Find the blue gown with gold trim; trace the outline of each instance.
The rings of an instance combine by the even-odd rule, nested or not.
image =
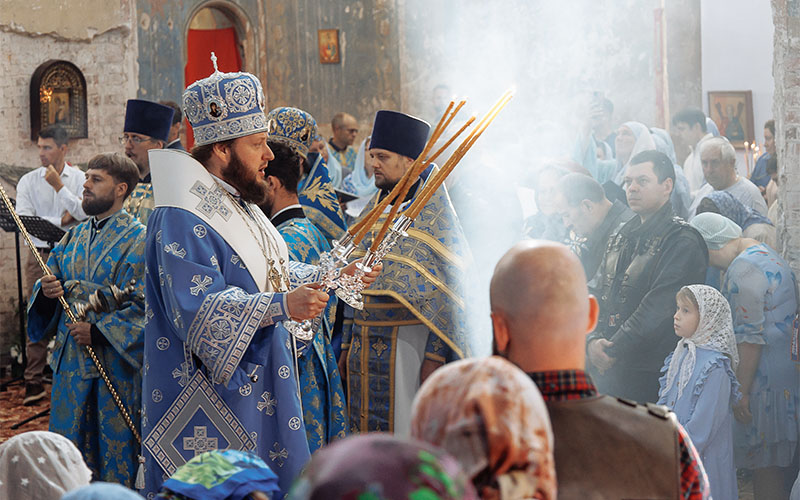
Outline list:
[[[304,419],[309,446],[311,454],[332,441],[346,437],[347,421],[343,386],[329,338],[336,304],[336,297],[333,293],[319,330],[315,335],[312,346],[304,350],[299,365]],[[299,207],[292,213],[286,213],[292,217],[281,221],[277,218],[273,221],[287,244],[290,259],[309,264],[318,264],[321,253],[331,250],[330,246],[320,231],[303,215],[303,211]]]
[[[107,314],[88,313],[85,321],[94,324],[103,336],[102,344],[92,346],[138,430],[141,398],[141,374],[144,333],[144,257],[145,227],[122,209],[115,214],[93,238],[91,219],[69,230],[51,252],[48,261],[49,268],[63,285],[66,300],[71,306],[78,302],[87,302],[90,295],[100,288],[113,305],[108,286],[113,285],[123,288],[134,278],[136,291],[132,298]],[[51,401],[50,431],[61,434],[73,441],[94,473],[93,479],[120,483],[132,488],[136,471],[139,447],[86,350],[77,344],[66,326],[67,317],[56,301],[45,297],[41,291],[41,282],[37,280],[28,309],[28,333],[33,341],[56,329],[55,345],[51,363],[54,374]]]

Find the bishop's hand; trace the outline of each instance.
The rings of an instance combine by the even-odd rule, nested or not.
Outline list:
[[[378,264],[374,266],[370,272],[363,275],[362,280],[365,286],[365,288],[369,288],[376,280],[380,273],[382,269],[382,263],[378,263]],[[354,275],[356,271],[356,264],[362,261],[362,259],[358,259],[349,264],[342,269],[342,273],[350,275]]]
[[[302,285],[287,293],[286,298],[288,313],[292,320],[297,321],[311,320],[321,314],[324,310],[327,304],[329,298],[328,294],[318,289],[322,285],[316,284]]]

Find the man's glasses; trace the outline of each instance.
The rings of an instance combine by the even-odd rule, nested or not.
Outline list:
[[[118,138],[119,143],[124,146],[129,141],[136,145],[140,144],[144,142],[152,140],[151,138],[147,137],[143,137],[128,135],[127,134]]]

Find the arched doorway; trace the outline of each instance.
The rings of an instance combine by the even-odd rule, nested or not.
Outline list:
[[[186,86],[213,73],[213,65],[210,58],[211,51],[215,53],[219,70],[223,72],[232,72],[243,71],[256,72],[257,68],[251,67],[250,61],[256,62],[256,57],[247,57],[253,53],[252,49],[255,43],[249,20],[237,6],[223,1],[211,1],[200,5],[189,18],[186,33],[186,52],[184,76]],[[186,137],[184,143],[189,149],[193,144],[193,136],[187,120],[186,125]]]

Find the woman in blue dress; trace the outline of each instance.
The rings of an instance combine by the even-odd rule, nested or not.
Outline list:
[[[690,222],[703,236],[709,248],[709,264],[726,271],[721,290],[730,304],[740,359],[737,375],[743,396],[735,408],[734,446],[736,466],[753,470],[755,498],[788,498],[786,486],[798,439],[798,375],[790,355],[792,327],[797,310],[795,276],[787,262],[770,247],[750,238],[743,238],[739,226],[719,214],[702,213]]]

